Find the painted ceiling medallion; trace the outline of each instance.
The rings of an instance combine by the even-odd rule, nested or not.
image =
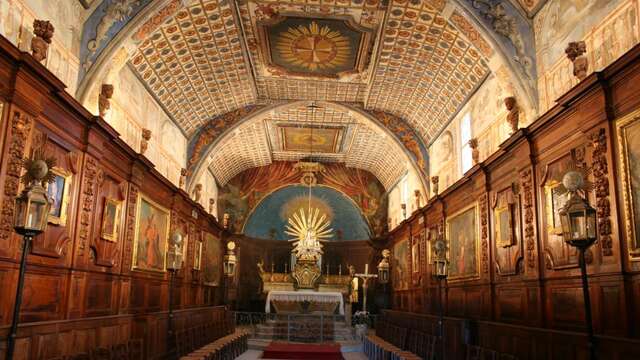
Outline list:
[[[329,78],[338,78],[362,72],[368,63],[368,50],[371,45],[372,36],[371,31],[357,25],[350,19],[338,19],[310,18],[298,16],[279,16],[273,19],[266,20],[258,24],[261,40],[261,49],[270,74],[277,76],[295,76]]]

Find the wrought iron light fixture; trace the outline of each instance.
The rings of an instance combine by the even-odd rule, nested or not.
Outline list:
[[[234,241],[229,241],[226,246],[227,248],[227,252],[223,258],[224,274],[228,277],[232,277],[235,275],[237,260],[235,253],[235,249],[236,245]]]
[[[390,251],[387,249],[383,249],[382,254],[383,258],[382,259],[377,266],[378,272],[378,281],[382,284],[388,283],[390,276],[390,261],[389,263]]]

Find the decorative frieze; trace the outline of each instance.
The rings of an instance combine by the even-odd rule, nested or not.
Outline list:
[[[592,168],[594,179],[596,202],[596,206],[598,222],[598,227],[600,246],[602,250],[602,255],[607,256],[613,255],[612,247],[611,226],[610,211],[609,186],[607,152],[607,141],[605,129],[601,129],[596,133],[592,134],[589,138],[592,143],[593,150],[592,157],[593,163]]]

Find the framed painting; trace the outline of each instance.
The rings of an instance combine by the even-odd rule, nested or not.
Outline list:
[[[54,175],[54,180],[47,185],[47,197],[51,204],[50,211],[48,217],[48,222],[54,224],[61,226],[66,226],[68,209],[70,196],[70,190],[72,183],[72,173],[64,169],[57,167],[55,167],[50,170]]]
[[[393,276],[392,279],[395,289],[399,290],[408,289],[409,284],[410,270],[408,266],[409,247],[409,243],[407,239],[404,239],[394,244],[393,249],[393,262],[391,266]]]
[[[202,253],[203,245],[202,241],[198,241],[195,243],[194,252],[194,258],[193,269],[196,270],[201,270],[201,265]]]
[[[412,267],[413,273],[417,273],[421,270],[419,268],[420,262],[419,264],[420,258],[420,244],[416,242],[412,246],[412,254],[411,252],[412,258]]]
[[[204,238],[204,251],[203,256],[204,262],[203,266],[204,282],[205,285],[214,286],[219,286],[222,272],[222,251],[220,239],[209,233],[205,233]]]
[[[164,272],[166,268],[166,259],[170,222],[170,212],[144,195],[139,194],[137,211],[133,253],[132,269],[137,270]]]
[[[513,207],[510,203],[503,206],[495,209],[494,213],[495,217],[495,237],[497,246],[504,248],[514,245],[514,234],[513,211]]]
[[[551,180],[544,186],[546,210],[547,226],[547,231],[552,234],[558,235],[562,235],[561,225],[559,212],[563,208],[567,201],[567,195],[562,193],[561,181]]]
[[[640,128],[640,116],[637,112],[630,116],[621,120],[617,123],[617,136],[620,150],[619,153],[620,159],[619,163],[623,194],[625,231],[629,244],[629,256],[634,260],[640,260],[640,170]]]
[[[438,236],[438,231],[437,227],[432,227],[427,230],[427,257],[428,265],[433,265],[434,258],[435,256],[435,252],[433,248]]]
[[[448,256],[449,262],[449,275],[448,280],[466,280],[479,278],[480,271],[479,256],[479,228],[478,210],[477,203],[454,214],[448,218],[446,224],[447,234],[447,238],[449,242]]]
[[[118,234],[121,215],[122,202],[120,201],[109,198],[105,198],[102,216],[101,233],[101,238],[108,241],[115,242],[117,241]]]

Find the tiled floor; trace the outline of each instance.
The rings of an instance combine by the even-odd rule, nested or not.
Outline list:
[[[263,352],[259,350],[249,350],[236,359],[241,360],[252,360],[261,359],[261,357]],[[367,360],[366,356],[361,352],[347,352],[342,354],[345,360]]]

